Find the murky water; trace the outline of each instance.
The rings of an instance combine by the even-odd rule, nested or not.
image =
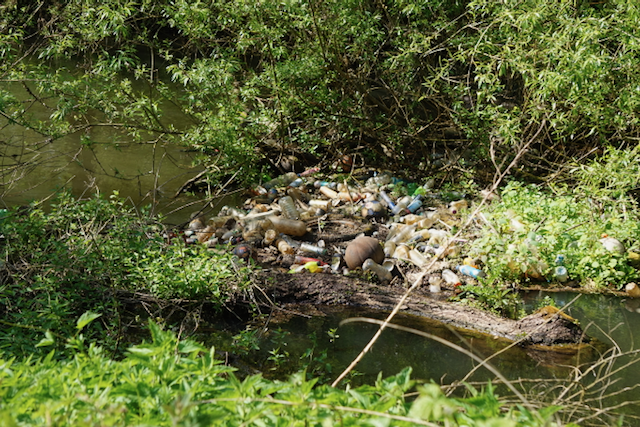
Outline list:
[[[128,135],[110,126],[91,126],[84,130],[52,141],[43,135],[0,117],[0,198],[5,207],[44,199],[60,188],[67,188],[77,197],[99,188],[102,194],[109,195],[115,190],[135,206],[151,205],[154,213],[164,215],[169,223],[180,223],[188,219],[190,213],[198,210],[202,205],[202,198],[175,193],[185,182],[202,171],[201,167],[193,167],[193,153],[150,137],[148,143],[133,143]],[[36,120],[48,120],[54,100],[36,101],[24,86],[14,83],[3,83],[3,88],[11,91],[17,98],[29,106],[28,113]],[[184,121],[178,110],[168,105],[164,109],[165,120],[177,123]],[[91,140],[91,145],[81,142]]]
[[[640,370],[635,362],[638,358],[634,351],[640,337],[640,330],[635,327],[640,319],[636,301],[596,295],[582,295],[574,301],[575,294],[549,293],[559,307],[566,306],[567,313],[579,321],[588,335],[601,341],[605,345],[569,355],[553,352],[533,351],[516,346],[506,349],[509,344],[486,337],[463,335],[421,317],[401,314],[395,318],[394,323],[436,335],[470,351],[483,359],[492,356],[490,363],[525,395],[540,400],[543,396],[547,403],[564,391],[579,390],[591,407],[606,407],[629,401],[640,401],[640,389],[633,388],[640,382]],[[247,352],[240,360],[247,370],[242,372],[262,371],[267,376],[282,378],[302,368],[329,384],[341,373],[367,344],[377,330],[378,325],[363,323],[350,323],[340,326],[342,320],[354,317],[367,317],[383,320],[388,313],[347,307],[320,307],[317,315],[309,317],[293,315],[256,322],[251,330],[260,349]],[[420,381],[432,381],[445,386],[461,380],[472,383],[480,383],[496,379],[495,375],[468,356],[439,342],[399,330],[387,329],[347,379],[354,385],[374,382],[381,371],[384,376],[394,375],[407,365],[413,368],[412,377]],[[198,338],[224,351],[237,352],[240,333],[235,331],[222,340],[220,335],[201,334]],[[531,309],[545,295],[537,292],[524,295]],[[640,415],[640,405],[632,404],[621,410],[635,416]],[[624,425],[640,425],[628,417]],[[585,374],[576,382],[574,375],[579,371]],[[499,388],[502,395],[512,395],[508,390]],[[301,308],[299,312],[308,314],[310,310]],[[462,392],[464,388],[458,387],[455,392]]]

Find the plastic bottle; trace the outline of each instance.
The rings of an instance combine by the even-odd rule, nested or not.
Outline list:
[[[276,230],[272,228],[265,231],[264,236],[263,243],[262,241],[263,246],[270,246],[274,241],[277,238],[278,234]]]
[[[401,219],[404,224],[409,225],[415,224],[420,222],[423,218],[422,216],[414,214],[408,214]],[[424,228],[426,227],[421,227]]]
[[[461,282],[458,276],[452,271],[448,269],[446,269],[442,271],[442,277],[445,282],[450,285],[457,286],[461,284]]]
[[[429,239],[431,235],[430,231],[426,229],[421,229],[423,230],[419,230],[412,234],[408,240],[408,244],[412,244],[424,241]]]
[[[291,182],[287,184],[290,187],[296,188],[301,186],[304,185],[304,181],[302,178],[298,177]]]
[[[395,243],[391,241],[387,241],[384,245],[384,251],[385,257],[392,257],[394,253],[396,248],[396,244]]]
[[[558,255],[555,260],[556,266],[554,269],[553,275],[556,280],[560,282],[566,282],[568,279],[568,272],[566,268],[563,264],[564,264],[564,256],[562,255]]]
[[[271,180],[261,186],[267,190],[277,187],[283,187],[288,185],[298,178],[298,175],[294,172],[289,172],[285,174]]]
[[[429,279],[429,291],[433,293],[437,293],[441,292],[441,286],[442,280],[440,277],[436,276],[431,276]]]
[[[311,207],[323,209],[323,210],[327,211],[330,209],[331,205],[331,201],[329,200],[325,200],[313,199],[308,202]]]
[[[410,251],[409,247],[403,244],[399,244],[401,245],[397,245],[392,257],[396,259],[409,260],[410,260],[410,258],[409,251]]]
[[[407,210],[407,206],[412,202],[412,199],[408,196],[406,196],[397,201],[396,205],[392,210],[393,215],[398,215],[402,213],[411,213]]]
[[[460,272],[460,273],[473,278],[485,277],[487,275],[481,270],[476,268],[469,265],[460,265],[455,268]]]
[[[310,253],[318,255],[325,255],[327,252],[326,248],[323,248],[319,246],[310,244],[305,242],[302,242],[300,246],[300,250],[304,252]]]
[[[365,271],[371,271],[375,273],[381,282],[386,283],[390,282],[392,280],[392,276],[391,272],[379,264],[375,263],[372,259],[369,258],[363,262],[362,269]]]
[[[323,187],[326,187],[330,189],[335,190],[337,189],[337,183],[333,182],[321,181],[315,181],[314,183],[314,187],[319,189]]]
[[[409,225],[402,228],[390,239],[388,239],[396,244],[398,244],[407,241],[411,235],[415,232],[416,228],[416,224],[413,225]]]
[[[422,268],[423,267],[427,266],[429,263],[429,259],[427,258],[417,250],[412,248],[409,252],[409,259],[417,266]]]
[[[295,202],[291,196],[285,196],[278,199],[278,204],[282,210],[282,214],[287,218],[293,220],[297,220],[300,218],[300,214],[296,207]]]
[[[278,216],[274,216],[269,218],[269,220],[273,226],[274,229],[280,233],[298,237],[302,236],[307,233],[307,229],[306,225],[303,221],[297,220],[293,220],[285,218]]]
[[[423,199],[421,195],[417,195],[406,208],[409,212],[413,213],[417,211],[422,205],[422,199]]]
[[[330,188],[325,186],[321,186],[318,191],[325,196],[330,199],[338,199],[338,192],[335,191]]]
[[[278,239],[276,242],[276,246],[280,253],[284,255],[293,255],[295,251],[294,250],[286,241],[282,239]]]
[[[391,210],[395,209],[396,205],[395,204],[392,200],[387,194],[386,192],[381,190],[379,193],[384,202],[385,202],[390,210]]]

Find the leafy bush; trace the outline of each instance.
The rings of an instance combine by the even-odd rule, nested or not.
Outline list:
[[[232,369],[215,358],[214,351],[191,341],[178,341],[173,333],[163,331],[155,323],[149,323],[153,342],[131,347],[122,361],[114,361],[106,358],[102,349],[93,345],[84,346],[68,361],[56,362],[52,353],[43,358],[22,361],[0,358],[0,421],[4,425],[39,426],[44,425],[69,425],[82,426],[105,425],[203,426],[272,425],[347,425],[355,426],[390,425],[398,426],[443,424],[469,425],[534,426],[556,425],[550,420],[555,408],[538,412],[512,405],[505,413],[502,403],[490,387],[482,391],[472,389],[470,398],[455,399],[446,397],[436,384],[424,384],[417,387],[417,394],[410,400],[404,396],[416,384],[410,378],[410,369],[406,369],[392,377],[378,380],[374,385],[342,390],[325,386],[316,386],[314,380],[307,381],[303,373],[294,375],[286,381],[267,381],[257,374],[242,380],[235,377]]]
[[[212,252],[200,246],[186,247],[181,240],[169,241],[163,237],[163,227],[126,206],[115,194],[108,201],[97,195],[87,200],[75,200],[67,193],[62,193],[47,212],[41,207],[17,208],[9,211],[0,224],[0,233],[5,237],[3,257],[5,261],[0,286],[0,309],[5,327],[0,330],[0,345],[17,353],[30,353],[34,332],[50,330],[59,335],[68,335],[66,319],[76,317],[88,310],[109,314],[102,317],[100,326],[92,327],[91,333],[100,333],[108,340],[118,340],[119,322],[119,303],[116,297],[118,291],[145,292],[157,298],[179,298],[206,299],[220,306],[249,285],[247,268],[236,264],[228,251]]]
[[[628,248],[636,245],[640,238],[640,228],[637,221],[627,220],[631,212],[625,211],[622,205],[613,203],[603,204],[593,198],[580,196],[587,187],[579,187],[574,191],[555,187],[555,194],[543,191],[535,186],[512,182],[503,189],[501,201],[491,205],[485,215],[489,225],[483,227],[482,236],[472,243],[472,251],[483,259],[491,278],[554,280],[552,271],[558,256],[562,255],[570,278],[585,286],[597,285],[618,288],[639,275],[628,262],[626,253],[621,254],[607,250],[600,241],[603,234],[616,238]]]

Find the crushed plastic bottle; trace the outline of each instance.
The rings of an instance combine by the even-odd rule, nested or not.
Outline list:
[[[450,285],[456,286],[460,286],[461,282],[458,276],[452,271],[448,269],[444,269],[442,272],[442,277],[445,282]]]
[[[460,265],[455,268],[462,274],[473,278],[481,278],[486,276],[486,274],[481,270],[477,268],[473,267],[469,265]]]

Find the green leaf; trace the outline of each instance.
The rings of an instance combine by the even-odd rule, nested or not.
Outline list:
[[[49,346],[55,344],[55,340],[53,336],[50,331],[46,331],[45,333],[45,337],[41,339],[39,343],[35,345],[37,346],[35,347],[42,347]]]
[[[82,330],[84,327],[97,318],[101,316],[101,314],[95,313],[88,311],[87,311],[78,319],[77,324],[76,326],[77,330]]]

